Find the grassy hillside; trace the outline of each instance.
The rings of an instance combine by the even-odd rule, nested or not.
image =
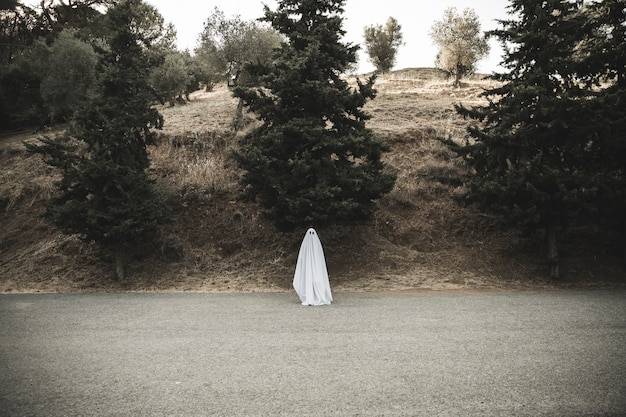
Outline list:
[[[138,248],[129,255],[128,279],[116,283],[110,255],[73,237],[63,235],[41,218],[45,202],[54,192],[55,171],[25,151],[22,142],[55,131],[6,135],[0,139],[0,158],[3,168],[0,174],[0,292],[61,291],[273,291],[289,289],[303,231],[287,234],[277,232],[260,215],[257,206],[237,201],[239,172],[228,152],[246,132],[234,133],[229,128],[237,103],[222,86],[211,92],[196,92],[188,105],[160,108],[166,122],[157,146],[150,150],[154,176],[178,207],[176,221],[165,227],[155,247]],[[624,285],[624,273],[605,238],[593,230],[573,230],[562,243],[564,279],[554,283],[545,278],[547,267],[541,263],[543,244],[539,237],[523,239],[499,225],[496,219],[453,203],[453,196],[461,191],[438,183],[433,177],[465,169],[435,138],[439,136],[464,137],[467,122],[457,116],[452,107],[453,103],[480,104],[479,94],[489,82],[473,79],[457,90],[430,69],[406,69],[378,79],[379,96],[366,107],[373,117],[369,126],[393,147],[386,159],[399,176],[395,189],[380,202],[381,209],[369,225],[318,230],[325,250],[333,290],[488,289],[515,288],[549,288]]]

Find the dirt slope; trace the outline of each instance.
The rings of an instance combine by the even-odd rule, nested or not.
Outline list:
[[[111,255],[73,237],[62,234],[42,218],[45,200],[53,195],[56,173],[37,157],[27,153],[21,143],[55,131],[17,133],[0,137],[0,221],[0,292],[156,291],[274,291],[289,290],[303,230],[289,234],[278,233],[261,217],[257,206],[237,201],[239,173],[228,152],[244,133],[231,132],[230,123],[236,104],[224,87],[211,92],[196,92],[188,105],[160,109],[166,120],[158,145],[151,150],[152,170],[159,183],[179,205],[175,222],[166,226],[154,247],[139,248],[129,255],[128,278],[123,282],[114,281]],[[397,187],[380,202],[381,209],[369,225],[318,230],[326,255],[333,291],[390,290],[485,290],[625,286],[625,274],[606,237],[593,230],[574,230],[562,243],[564,279],[556,283],[545,278],[546,268],[541,262],[542,241],[538,238],[524,239],[501,227],[496,219],[456,205],[452,198],[458,191],[434,181],[435,176],[464,169],[435,139],[438,135],[463,139],[466,123],[452,110],[452,103],[477,104],[488,81],[470,81],[457,91],[431,71],[415,69],[396,72],[377,81],[379,96],[366,107],[373,117],[369,126],[392,145],[392,152],[385,157],[398,175]]]

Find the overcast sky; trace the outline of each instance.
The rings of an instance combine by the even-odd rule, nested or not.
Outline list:
[[[363,27],[375,24],[384,24],[390,16],[395,18],[401,25],[405,43],[399,50],[395,69],[414,67],[433,67],[437,50],[428,34],[433,22],[442,18],[445,8],[456,7],[459,12],[466,8],[472,8],[480,18],[483,31],[497,28],[496,19],[506,19],[508,0],[348,0],[345,5],[344,28],[347,32],[345,40],[355,44],[363,44]],[[203,24],[216,6],[220,8],[228,18],[238,14],[245,19],[255,19],[263,15],[263,2],[272,9],[276,9],[276,0],[145,0],[157,8],[167,22],[173,23],[177,31],[179,49],[188,49],[192,52],[197,43],[197,39],[203,28]],[[480,73],[490,73],[495,70],[501,59],[502,51],[496,41],[491,40],[491,54],[477,65]],[[359,72],[366,72],[373,69],[362,49],[359,59]]]
[[[506,8],[509,2],[504,0],[346,0],[344,27],[346,31],[346,41],[355,44],[362,44],[364,27],[376,24],[384,24],[390,15],[400,22],[405,43],[399,50],[395,69],[414,67],[433,67],[437,51],[428,34],[433,22],[442,18],[445,8],[456,7],[459,13],[466,8],[472,8],[481,19],[481,29],[485,31],[497,28],[495,19],[507,19]],[[239,15],[246,20],[260,18],[263,14],[263,2],[272,9],[276,8],[277,0],[145,0],[157,8],[166,21],[174,24],[177,32],[179,49],[193,51],[197,44],[197,39],[203,28],[203,24],[217,5],[228,17]],[[478,63],[478,70],[482,73],[491,73],[502,60],[502,52],[496,40],[491,40],[491,54]],[[359,72],[367,72],[373,69],[362,48],[359,57]],[[30,0],[25,3],[37,3],[40,1]]]

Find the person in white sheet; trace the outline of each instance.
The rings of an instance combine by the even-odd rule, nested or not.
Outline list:
[[[320,239],[314,229],[310,228],[306,233],[301,245],[293,281],[293,286],[303,305],[311,305],[315,306],[332,304],[332,297],[324,254]]]

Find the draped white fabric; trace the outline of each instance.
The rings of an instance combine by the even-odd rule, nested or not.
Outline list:
[[[332,298],[326,264],[323,249],[319,238],[315,230],[310,228],[306,233],[301,245],[293,281],[293,286],[303,305],[314,305],[314,306],[331,304]]]

